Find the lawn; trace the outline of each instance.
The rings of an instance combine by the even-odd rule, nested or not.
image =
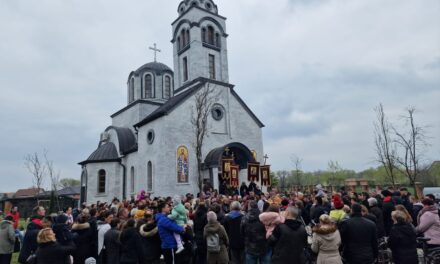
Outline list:
[[[14,253],[12,259],[11,264],[18,264],[18,257],[19,253]]]

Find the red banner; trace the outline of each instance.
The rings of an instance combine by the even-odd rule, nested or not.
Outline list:
[[[233,165],[229,168],[231,168],[230,180],[232,188],[233,187],[238,187],[239,185],[239,166]]]
[[[268,186],[272,185],[271,184],[270,173],[270,165],[265,165],[260,167],[261,179],[261,185]]]
[[[253,163],[249,162],[247,167],[248,169],[248,181],[259,181],[260,171],[260,164],[256,162],[257,163]]]

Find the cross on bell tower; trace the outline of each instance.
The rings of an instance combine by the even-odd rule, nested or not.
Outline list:
[[[154,51],[154,62],[158,61],[157,60],[157,52],[161,52],[161,50],[159,49],[157,49],[156,43],[154,43],[154,47],[149,47],[149,49]]]

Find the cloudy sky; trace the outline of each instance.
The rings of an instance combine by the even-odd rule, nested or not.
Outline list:
[[[303,170],[325,169],[329,160],[337,160],[346,168],[360,170],[374,166],[373,123],[375,118],[374,107],[382,102],[392,121],[402,124],[401,116],[408,105],[417,107],[416,122],[428,126],[430,146],[425,155],[426,161],[440,160],[440,15],[440,2],[435,0],[414,1],[390,0],[280,0],[274,1],[240,0],[217,0],[220,14],[228,17],[227,24],[230,82],[236,85],[236,90],[264,123],[264,145],[274,169],[288,169],[292,167],[290,157],[295,154],[303,159]],[[0,128],[0,191],[11,191],[32,185],[31,178],[23,165],[23,158],[26,154],[47,149],[62,177],[79,177],[80,168],[76,163],[84,159],[97,147],[99,135],[111,122],[109,115],[123,107],[126,101],[126,78],[131,71],[154,58],[148,47],[155,41],[162,50],[159,60],[172,67],[171,23],[177,16],[178,0],[157,0],[119,1],[115,0],[75,1],[42,0],[36,1],[6,0],[0,2]]]

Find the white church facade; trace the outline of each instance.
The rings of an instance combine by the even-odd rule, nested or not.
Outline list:
[[[234,153],[235,162],[239,167],[239,182],[247,181],[247,162],[263,162],[262,123],[237,94],[235,86],[229,83],[227,49],[226,18],[219,15],[217,7],[212,0],[184,0],[178,6],[179,17],[172,23],[173,31],[172,39],[174,59],[174,70],[163,64],[155,61],[147,63],[129,74],[127,82],[127,105],[112,115],[112,124],[101,133],[98,147],[87,159],[79,163],[82,167],[81,180],[81,200],[86,202],[109,201],[114,197],[128,198],[141,190],[145,190],[155,196],[171,196],[175,194],[199,193],[199,180],[195,144],[196,134],[192,121],[197,111],[195,106],[197,96],[208,89],[212,91],[211,103],[207,120],[208,128],[202,149],[202,166],[203,178],[208,180],[218,190],[222,166],[222,159],[226,153]]]

